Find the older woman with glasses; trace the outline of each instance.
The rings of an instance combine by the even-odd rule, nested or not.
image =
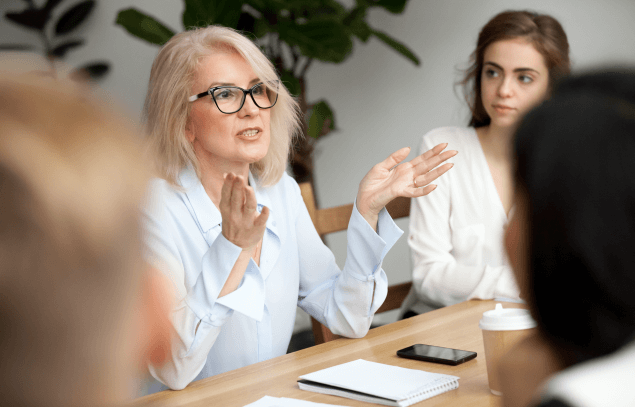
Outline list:
[[[296,182],[285,173],[291,143],[301,124],[297,104],[279,80],[271,63],[251,41],[231,29],[213,26],[180,33],[163,46],[153,64],[145,108],[146,130],[158,156],[160,178],[152,182],[151,202],[146,211],[148,260],[171,277],[179,300],[172,314],[174,333],[172,356],[163,366],[150,366],[150,373],[162,383],[150,390],[162,388],[182,389],[193,381],[285,354],[292,334],[297,305],[340,336],[363,337],[368,331],[373,315],[386,297],[387,277],[381,267],[382,259],[401,234],[383,206],[398,196],[420,197],[435,189],[429,183],[451,168],[451,164],[438,165],[456,154],[442,144],[404,164],[409,148],[400,149],[372,168],[361,182],[348,230],[348,256],[343,271],[339,269],[330,250],[323,244],[312,223]]]

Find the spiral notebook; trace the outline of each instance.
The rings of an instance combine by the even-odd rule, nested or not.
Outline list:
[[[298,381],[300,389],[326,394],[339,396],[357,400],[391,406],[404,407],[457,388],[459,377],[394,366],[358,359],[358,360],[342,364],[301,376]]]

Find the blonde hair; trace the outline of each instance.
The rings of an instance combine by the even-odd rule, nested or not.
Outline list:
[[[119,117],[65,86],[33,77],[0,76],[0,248],[0,382],[3,387],[1,405],[63,406],[117,404],[130,383],[134,348],[130,343],[130,333],[135,331],[134,307],[140,289],[142,269],[139,208],[149,174],[148,167],[140,157],[133,130],[124,125]]]
[[[178,174],[188,164],[192,164],[200,178],[199,166],[192,146],[187,139],[185,133],[186,124],[191,107],[188,99],[192,94],[192,88],[195,69],[200,59],[215,52],[236,52],[246,60],[261,81],[280,80],[273,65],[253,42],[233,29],[217,26],[210,26],[183,32],[174,36],[162,48],[153,63],[144,108],[144,120],[147,134],[158,161],[161,176],[174,185],[178,185]],[[300,129],[299,110],[297,103],[281,83],[276,105],[271,110],[271,142],[267,153],[263,159],[251,165],[250,169],[263,186],[275,184],[282,176],[286,168],[293,139]]]

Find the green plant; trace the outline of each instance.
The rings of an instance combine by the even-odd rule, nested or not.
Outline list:
[[[334,112],[325,99],[309,103],[307,97],[306,74],[314,60],[335,63],[343,62],[352,53],[354,36],[365,43],[371,37],[375,37],[418,66],[420,60],[407,46],[383,32],[371,27],[366,21],[368,9],[375,7],[380,7],[392,13],[398,14],[403,12],[409,0],[357,0],[354,7],[347,8],[335,0],[184,0],[185,5],[182,17],[183,28],[197,27],[217,24],[238,29],[249,34],[260,45],[262,50],[273,63],[289,91],[297,97],[306,119],[302,126],[305,137],[298,140],[291,162],[295,178],[299,181],[313,181],[313,151],[315,142],[336,128]],[[132,35],[157,45],[164,45],[176,32],[151,16],[134,8],[129,8],[119,12],[116,22]]]
[[[4,14],[6,19],[27,29],[36,31],[42,42],[42,52],[50,63],[51,70],[50,74],[56,77],[55,60],[64,58],[68,52],[84,44],[84,40],[76,37],[69,37],[89,16],[97,2],[93,0],[81,1],[63,12],[54,25],[50,25],[55,10],[63,0],[47,0],[43,6],[37,7],[33,0],[24,0],[26,7],[23,11],[9,11]],[[84,65],[74,71],[71,76],[77,78],[87,77],[93,79],[98,79],[104,76],[109,70],[109,63],[101,61],[95,61]],[[7,51],[30,51],[36,48],[33,44],[0,44],[0,50]]]

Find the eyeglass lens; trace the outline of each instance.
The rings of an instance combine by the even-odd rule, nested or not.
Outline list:
[[[213,97],[219,109],[224,113],[233,113],[239,110],[243,104],[247,93],[242,88],[236,87],[221,87],[213,91]],[[271,107],[276,103],[278,95],[278,90],[277,83],[270,83],[269,86],[265,83],[260,83],[251,88],[251,95],[255,103],[259,108],[266,109]]]

